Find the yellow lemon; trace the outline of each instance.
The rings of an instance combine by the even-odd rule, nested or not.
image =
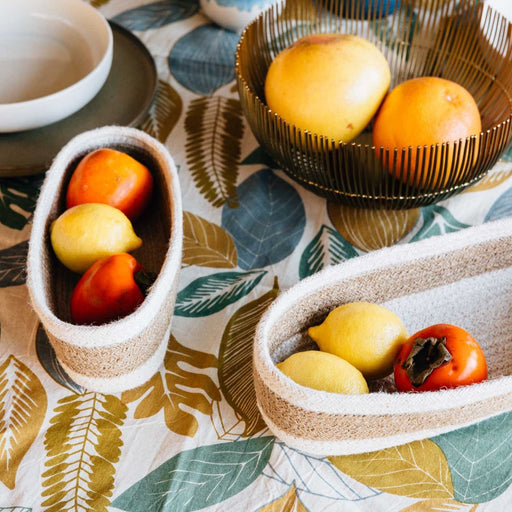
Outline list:
[[[331,311],[322,324],[308,329],[308,334],[318,345],[320,350],[334,354],[346,360],[360,370],[367,379],[376,379],[388,375],[392,370],[394,360],[402,344],[407,340],[408,336],[405,326],[395,314],[383,306],[365,302],[354,302],[345,304]]]
[[[277,365],[280,370],[294,381],[303,386],[335,393],[350,394],[361,394],[368,393],[368,386],[361,372],[348,362],[334,355],[327,353],[313,350],[295,353],[282,362]]]
[[[86,203],[68,209],[51,224],[50,231],[52,247],[59,260],[69,269],[82,274],[97,260],[110,255],[123,252],[129,252],[138,248],[142,245],[142,241],[135,233],[129,219],[119,210],[106,204]]]

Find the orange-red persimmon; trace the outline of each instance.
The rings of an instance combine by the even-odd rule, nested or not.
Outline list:
[[[462,328],[448,324],[437,324],[419,331],[408,339],[402,347],[395,361],[394,368],[395,383],[399,391],[433,391],[446,388],[453,388],[480,382],[487,378],[487,366],[484,354],[480,346],[470,334]]]
[[[139,216],[147,205],[150,199],[153,186],[153,178],[148,168],[126,153],[107,148],[103,148],[94,151],[84,156],[73,173],[67,189],[66,202],[66,207],[70,208],[79,204],[88,203],[104,203],[119,209],[132,221]]]
[[[77,324],[103,324],[126,316],[135,311],[145,298],[145,292],[144,285],[149,286],[152,282],[150,277],[144,273],[141,265],[134,257],[127,253],[119,253],[99,260],[88,269],[76,285],[71,298],[71,314],[73,321]]]

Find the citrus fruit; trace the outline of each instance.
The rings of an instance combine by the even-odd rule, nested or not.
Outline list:
[[[348,142],[357,136],[370,121],[388,90],[390,82],[390,70],[385,57],[376,46],[366,40],[354,35],[338,34],[316,34],[303,37],[277,55],[269,67],[265,82],[265,96],[268,107],[279,115],[288,123],[296,126],[301,129],[339,141]]]
[[[93,263],[102,258],[116,253],[129,252],[138,248],[142,245],[142,241],[135,233],[129,219],[119,210],[109,205],[94,203],[81,204],[65,211],[51,224],[50,233],[52,246],[57,257],[70,270],[80,273],[85,272]]]
[[[284,374],[300,385],[311,388],[335,393],[352,394],[361,394],[368,393],[368,387],[366,381],[360,371],[346,361],[334,355],[328,353],[312,350],[293,354],[277,366]]]
[[[411,173],[406,178],[405,171],[409,162],[409,155],[405,153],[403,180],[412,185],[424,187],[430,183],[436,188],[445,187],[451,178],[456,180],[463,167],[451,169],[454,156],[454,145],[449,145],[446,164],[432,162],[432,170],[428,172],[430,161],[430,146],[462,139],[481,133],[481,120],[478,106],[470,93],[462,86],[454,82],[436,77],[420,77],[403,82],[393,89],[385,99],[376,117],[373,129],[373,144],[378,152],[381,146],[390,149],[389,171],[393,172],[393,150],[398,147],[395,175],[400,178],[402,158],[401,148],[413,147],[410,160]],[[417,158],[415,149],[419,146],[427,146],[423,157]]]
[[[143,165],[126,153],[108,148],[103,148],[94,151],[84,156],[73,173],[67,189],[66,202],[66,207],[70,208],[79,204],[90,203],[104,203],[119,209],[131,220],[137,218],[147,205],[151,196],[153,181],[150,171]]]
[[[330,312],[322,324],[308,328],[308,334],[317,344],[321,350],[338,356],[355,366],[368,379],[375,379],[383,377],[391,373],[394,360],[401,346],[408,338],[407,332],[401,320],[390,310],[380,305],[366,302],[354,302],[342,305]]]

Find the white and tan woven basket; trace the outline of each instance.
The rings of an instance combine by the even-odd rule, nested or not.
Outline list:
[[[182,253],[182,212],[180,186],[174,161],[162,144],[143,132],[130,128],[111,126],[86,132],[74,138],[59,152],[46,176],[36,208],[30,240],[27,267],[27,282],[33,307],[40,318],[61,365],[74,381],[89,390],[112,393],[136,387],[146,381],[158,370],[166,351],[175,300]],[[141,306],[132,314],[117,321],[98,326],[73,325],[70,319],[69,302],[72,291],[80,276],[69,271],[56,258],[50,245],[49,226],[65,209],[65,190],[70,177],[78,162],[85,154],[102,146],[125,151],[147,166],[153,174],[154,186],[151,203],[144,214],[134,222],[135,233],[144,240],[142,247],[133,253],[147,271],[156,272],[158,276]]]
[[[459,428],[512,409],[512,219],[506,219],[421,241],[379,250],[326,269],[302,281],[279,296],[265,313],[257,328],[254,347],[254,378],[258,406],[271,431],[290,446],[315,454],[338,455],[368,452],[430,437]],[[435,323],[450,323],[463,327],[480,342],[487,359],[489,375],[485,382],[455,389],[420,393],[397,393],[391,376],[372,385],[373,391],[365,395],[341,395],[306,388],[294,383],[274,366],[293,352],[313,347],[305,328],[321,322],[330,310],[344,303],[362,300],[384,304],[402,318],[410,334]]]

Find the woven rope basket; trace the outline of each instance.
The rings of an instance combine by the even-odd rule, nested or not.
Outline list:
[[[258,406],[271,431],[290,446],[315,454],[336,455],[368,452],[429,437],[463,427],[512,409],[512,218],[413,243],[382,249],[328,268],[302,281],[278,297],[263,316],[257,328],[254,346],[254,378]],[[479,341],[487,359],[489,375],[485,382],[455,389],[418,393],[397,393],[392,377],[370,384],[371,393],[364,395],[343,395],[314,390],[298,385],[274,366],[296,351],[314,348],[306,332],[307,327],[321,323],[330,310],[344,303],[361,300],[383,304],[402,318],[410,334],[435,323],[451,323],[463,327]]]
[[[182,213],[180,189],[175,164],[164,146],[148,135],[133,128],[105,127],[84,133],[74,138],[59,152],[46,176],[36,208],[29,245],[27,281],[33,307],[40,318],[61,365],[73,380],[89,390],[112,393],[135,387],[149,379],[158,369],[165,354],[177,289],[182,247]],[[72,325],[70,317],[69,302],[72,291],[80,276],[66,269],[56,258],[50,245],[49,226],[65,209],[65,191],[71,175],[81,158],[87,153],[101,147],[107,147],[127,152],[149,168],[154,178],[153,196],[150,205],[141,217],[134,222],[134,230],[143,241],[143,246],[132,254],[147,270],[159,274],[141,306],[132,314],[119,320],[99,326]]]

